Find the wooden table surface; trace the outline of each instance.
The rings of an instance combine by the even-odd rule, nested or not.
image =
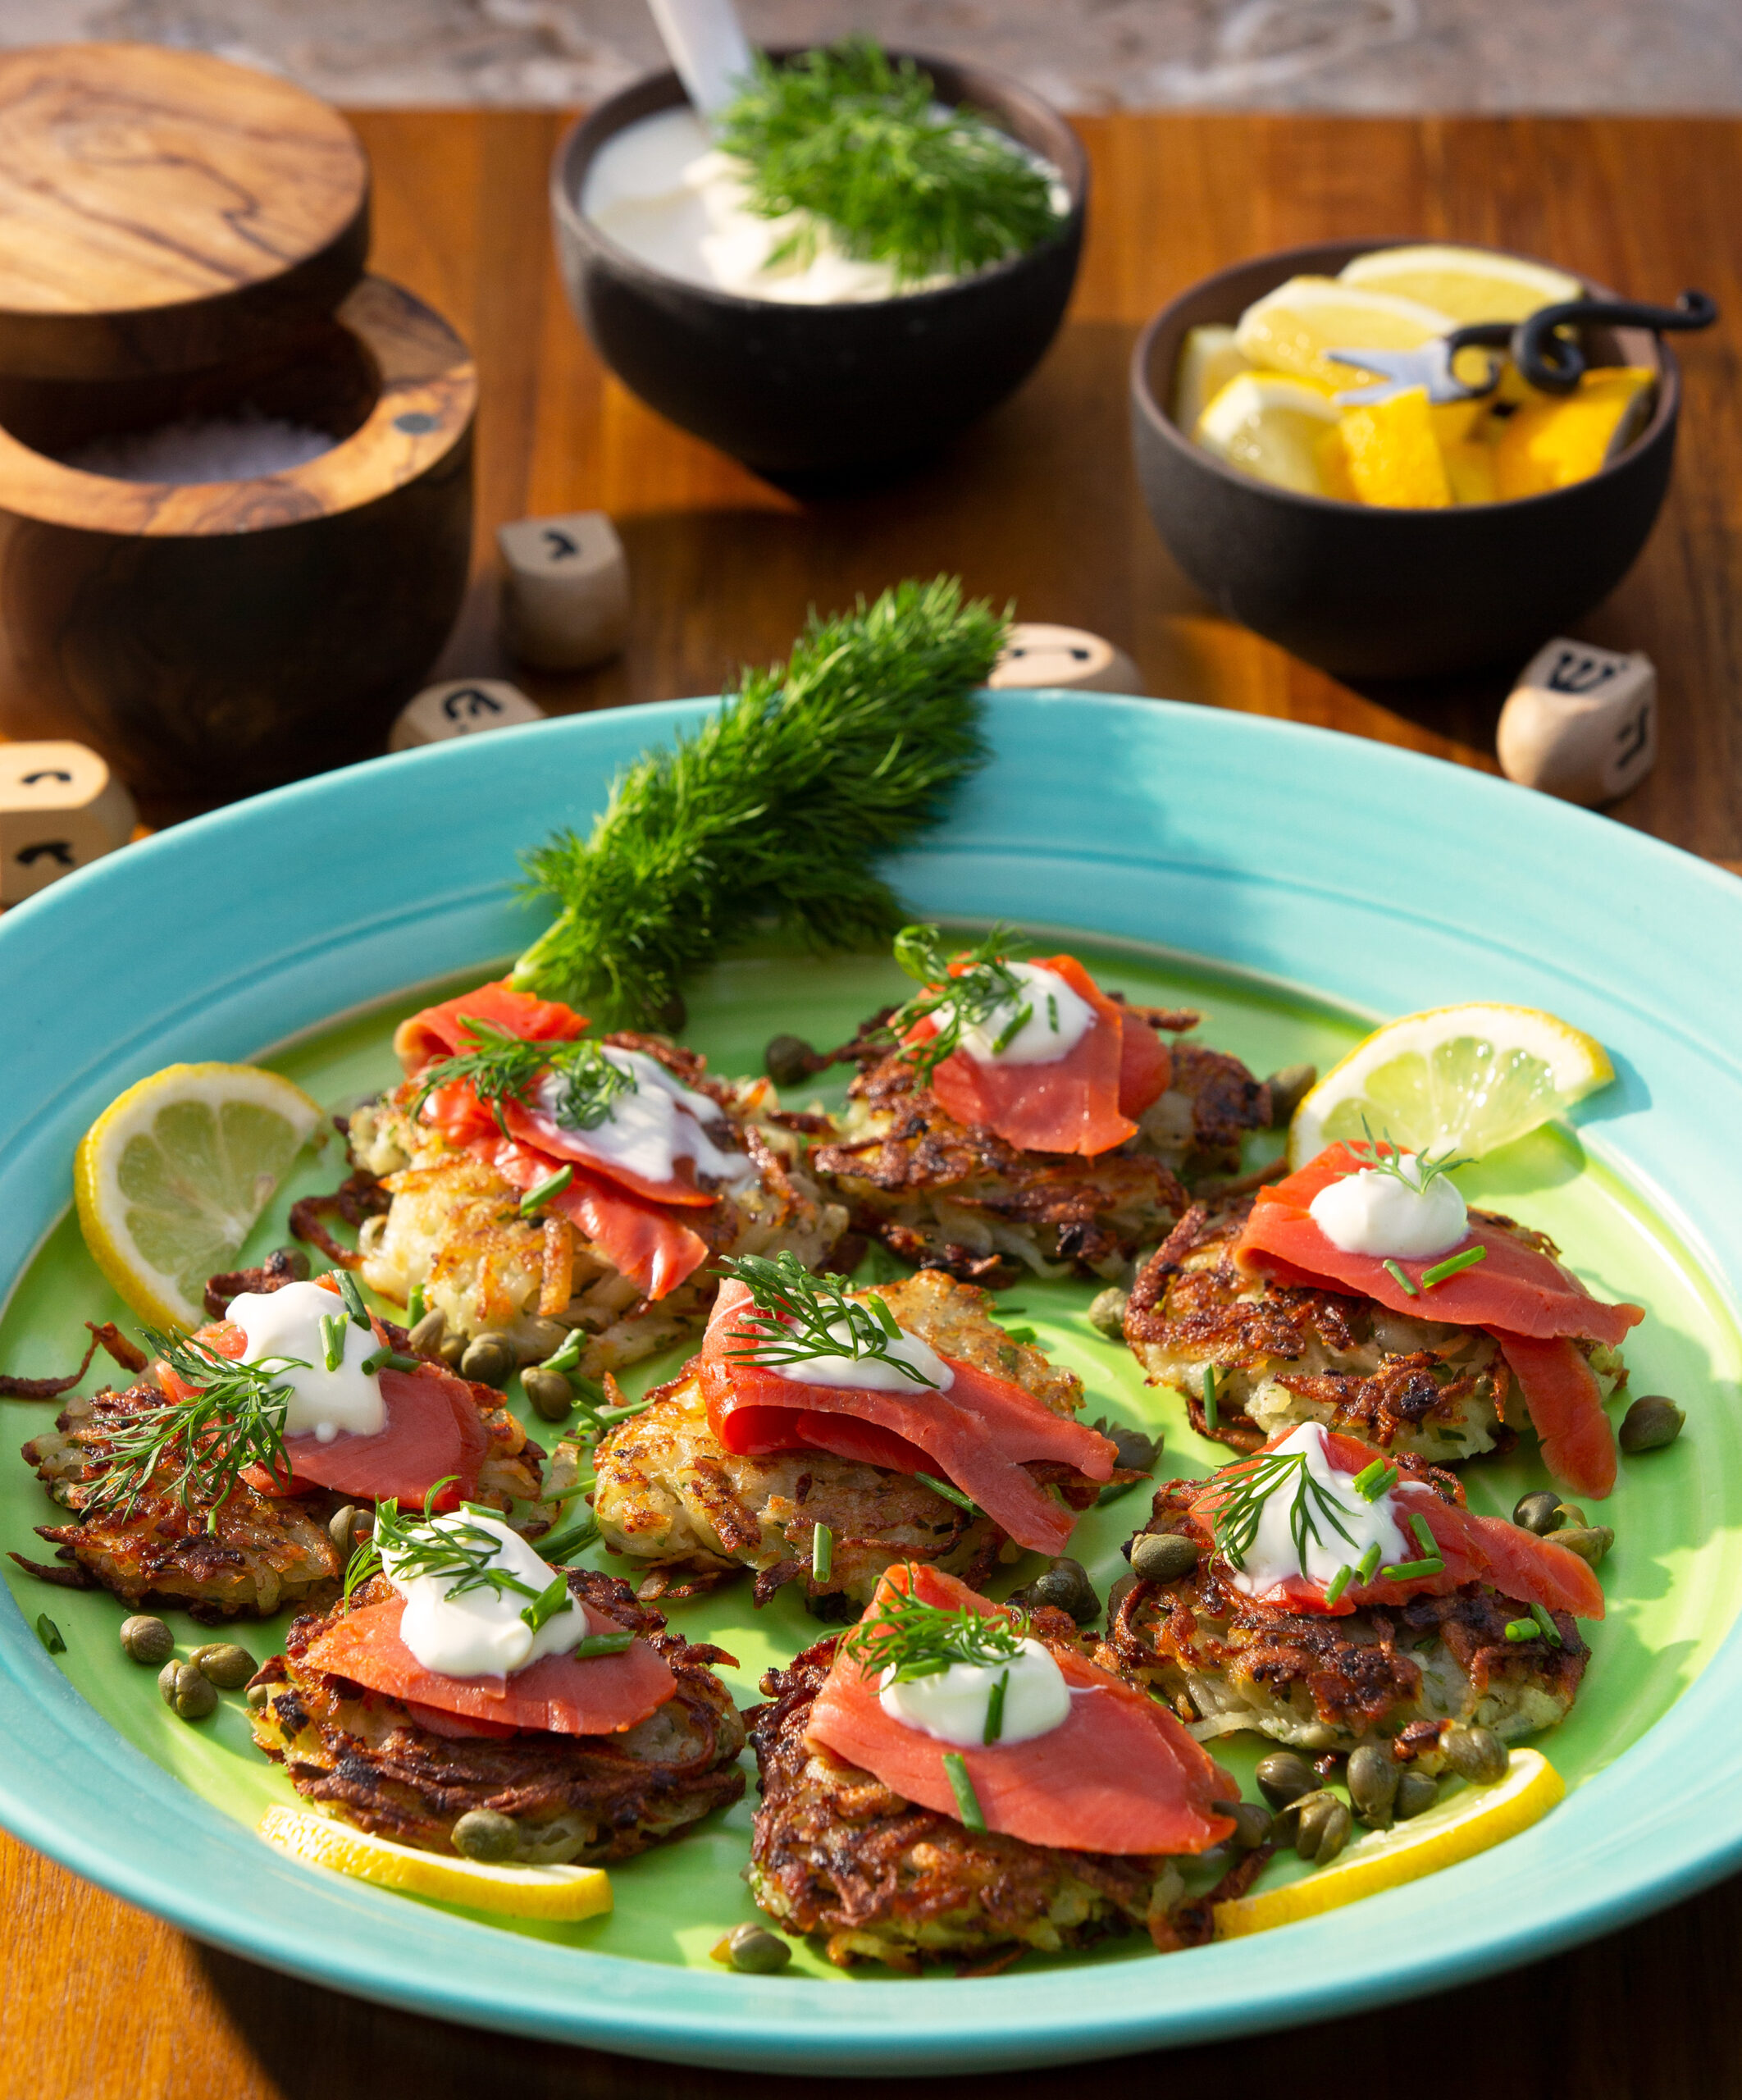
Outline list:
[[[1516,247],[1646,298],[1698,285],[1720,301],[1728,324],[1677,345],[1688,378],[1680,453],[1667,509],[1639,564],[1581,634],[1654,659],[1662,689],[1661,759],[1615,818],[1742,870],[1742,124],[1723,120],[1390,120],[1121,116],[1082,121],[1095,167],[1088,247],[1069,322],[1022,394],[930,468],[883,491],[804,506],[659,420],[605,377],[566,308],[550,261],[544,194],[559,120],[542,112],[390,112],[358,119],[376,168],[376,267],[430,299],[471,339],[481,368],[477,580],[440,673],[516,675],[549,707],[586,708],[714,691],[732,664],[783,655],[809,605],[829,609],[901,577],[947,570],[1026,617],[1089,627],[1129,649],[1155,694],[1310,721],[1489,769],[1503,677],[1429,692],[1342,686],[1217,618],[1180,578],[1142,514],[1127,450],[1126,367],[1137,326],[1183,284],[1238,257],[1324,237],[1464,239]],[[0,1838],[0,2100],[462,2098],[749,2095],[750,2079],[639,2063],[433,2025],[290,1981],[194,1943]],[[1421,2006],[1079,2075],[1338,2089],[1353,2076],[1402,2078],[1418,2100],[1480,2089],[1489,2100],[1566,2093],[1701,2100],[1742,2088],[1742,1880],[1583,1948]],[[494,640],[493,528],[504,518],[597,506],[618,519],[634,573],[633,637],[621,660],[578,679],[515,673]],[[1041,2074],[996,2079],[1000,2100],[1035,2100],[1053,2081]],[[904,2089],[975,2100],[993,2080],[904,2081]],[[762,2100],[799,2100],[803,2081],[755,2080]]]

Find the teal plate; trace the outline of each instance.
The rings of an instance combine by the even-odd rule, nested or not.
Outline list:
[[[1733,1622],[1742,1566],[1742,1418],[1736,1383],[1742,1166],[1727,1139],[1742,1127],[1742,998],[1711,961],[1742,951],[1742,885],[1635,833],[1483,777],[1369,743],[1234,714],[1093,696],[1004,694],[989,703],[995,756],[941,833],[892,869],[904,894],[929,915],[1070,929],[1134,986],[1171,985],[1211,1011],[1206,1035],[1253,1058],[1334,1054],[1366,1017],[1478,998],[1551,1007],[1602,1038],[1619,1080],[1513,1169],[1495,1162],[1475,1194],[1518,1197],[1598,1287],[1649,1304],[1635,1374],[1690,1400],[1690,1431],[1677,1450],[1641,1463],[1604,1510],[1622,1535],[1586,1696],[1547,1747],[1574,1788],[1544,1822],[1476,1860],[1275,1936],[1159,1959],[1133,1947],[992,1978],[892,1981],[800,1973],[759,1979],[714,1970],[683,1903],[682,1844],[618,1872],[618,1916],[565,1937],[507,1929],[297,1865],[259,1842],[218,1767],[244,1746],[237,1714],[206,1732],[139,1720],[85,1657],[82,1634],[113,1605],[11,1581],[0,1609],[0,1821],[67,1865],[206,1939],[320,1983],[447,2017],[680,2061],[853,2075],[1029,2066],[1276,2026],[1452,1985],[1603,1930],[1717,1878],[1742,1854],[1742,1749],[1732,1748],[1742,1659]],[[56,1283],[84,1258],[66,1218],[69,1161],[80,1133],[124,1085],[175,1059],[262,1056],[334,1098],[354,1045],[359,1087],[378,1081],[383,1003],[516,949],[536,926],[511,885],[518,851],[559,822],[585,826],[617,766],[705,710],[700,701],[572,719],[331,774],[171,832],[76,875],[0,921],[7,1089],[0,1109],[0,1276],[20,1279],[0,1331],[9,1370],[41,1372],[88,1312]],[[712,973],[693,1002],[700,1045],[735,1066],[782,1020],[791,962],[764,951]],[[1158,1405],[1082,1327],[1068,1286],[1019,1293],[1049,1341],[1127,1413]],[[850,958],[806,971],[800,1018],[854,1019],[874,965]],[[741,1856],[742,1807],[695,1838],[691,1888]],[[742,1643],[744,1697],[757,1659],[807,1637],[778,1607]],[[1095,1518],[1090,1564],[1101,1582],[1130,1522],[1122,1504]],[[18,1602],[66,1619],[70,1654],[50,1659]],[[1192,1472],[1211,1460],[1166,1412],[1170,1453]],[[1472,1500],[1506,1507],[1513,1477],[1493,1468]],[[5,1407],[0,1430],[28,1435],[43,1414]],[[5,1454],[7,1539],[23,1507]],[[646,1933],[649,1904],[667,1905],[662,1953]]]

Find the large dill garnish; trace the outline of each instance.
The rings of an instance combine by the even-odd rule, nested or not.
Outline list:
[[[984,759],[974,689],[986,682],[1008,628],[985,602],[963,603],[958,582],[942,578],[929,583],[904,582],[851,614],[811,620],[785,665],[744,673],[718,710],[694,733],[621,773],[588,839],[561,833],[527,857],[533,885],[559,906],[557,920],[523,955],[511,979],[517,988],[568,1002],[607,1025],[658,1023],[674,1011],[681,979],[759,919],[799,928],[820,948],[876,946],[902,923],[897,901],[870,864],[937,816],[943,794]]]
[[[148,1327],[141,1330],[148,1344],[187,1390],[182,1396],[142,1410],[113,1432],[106,1471],[83,1502],[86,1512],[119,1506],[127,1516],[148,1490],[176,1494],[183,1508],[206,1507],[207,1531],[216,1531],[219,1511],[244,1470],[256,1465],[276,1476],[288,1475],[282,1438],[291,1390],[284,1372],[312,1367],[301,1359],[274,1356],[251,1363],[226,1358],[194,1337],[182,1338]]]
[[[510,1099],[527,1106],[534,1087],[546,1071],[554,1072],[563,1082],[553,1105],[554,1121],[570,1130],[595,1130],[610,1116],[613,1102],[623,1093],[637,1090],[634,1074],[613,1062],[595,1040],[527,1040],[517,1038],[478,1016],[460,1016],[461,1034],[480,1047],[434,1061],[422,1073],[411,1113],[417,1117],[431,1093],[453,1083],[470,1082],[480,1101],[488,1104],[504,1135],[508,1134],[502,1104]]]
[[[971,1609],[957,1609],[931,1605],[910,1592],[891,1591],[876,1613],[842,1637],[841,1646],[868,1676],[881,1677],[887,1672],[889,1683],[904,1682],[942,1673],[953,1664],[988,1665],[1012,1661],[1019,1656],[1029,1628],[1027,1614],[1011,1607],[1014,1616],[987,1617]]]
[[[1273,1495],[1289,1494],[1289,1528],[1299,1565],[1305,1569],[1308,1540],[1322,1546],[1327,1543],[1318,1526],[1321,1519],[1351,1545],[1354,1536],[1344,1523],[1338,1499],[1309,1472],[1306,1453],[1279,1451],[1245,1462],[1216,1478],[1222,1493],[1213,1517],[1217,1547],[1231,1566],[1242,1571],[1258,1533],[1265,1508]]]
[[[903,1332],[882,1298],[873,1294],[864,1303],[847,1296],[846,1278],[807,1271],[789,1249],[775,1257],[723,1258],[719,1267],[747,1285],[759,1317],[734,1334],[744,1344],[723,1352],[728,1359],[773,1369],[821,1357],[846,1358],[889,1365],[916,1386],[936,1390],[935,1382],[914,1364],[892,1353],[891,1344],[903,1340]]]
[[[950,957],[945,951],[936,925],[916,924],[906,927],[895,938],[894,958],[901,969],[926,988],[896,1011],[887,1025],[890,1039],[897,1040],[923,1018],[933,1017],[937,1031],[928,1039],[906,1047],[901,1054],[914,1064],[920,1080],[928,1082],[936,1066],[958,1049],[964,1029],[982,1026],[1001,1009],[1013,1010],[995,1048],[1000,1048],[1033,1016],[1024,985],[1008,966],[1026,954],[1028,944],[1015,936],[1014,929],[1000,924],[974,947]]]
[[[890,264],[899,287],[942,275],[963,276],[1033,249],[1059,230],[1049,175],[983,116],[964,107],[939,113],[933,79],[906,58],[894,62],[873,40],[860,36],[778,65],[759,53],[748,87],[719,116],[720,145],[749,166],[750,208],[770,219],[802,211],[825,222],[847,256]],[[814,251],[814,235],[802,229],[781,241],[770,255],[771,266]]]

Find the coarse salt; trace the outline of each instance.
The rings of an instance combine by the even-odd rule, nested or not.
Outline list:
[[[130,482],[183,485],[252,480],[271,476],[300,465],[331,450],[336,441],[329,432],[251,411],[217,417],[188,417],[146,429],[107,434],[91,438],[58,455],[61,463],[84,472]]]

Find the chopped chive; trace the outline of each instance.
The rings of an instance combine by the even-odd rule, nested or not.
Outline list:
[[[1034,1344],[1037,1339],[1037,1331],[1032,1327],[1024,1326],[1004,1330],[1009,1340],[1019,1345],[1028,1345]]]
[[[1056,1034],[1060,1032],[1056,996],[1049,993],[1047,1002],[1050,1031]]]
[[[367,1331],[372,1331],[372,1322],[356,1280],[349,1270],[341,1267],[332,1272],[336,1279],[340,1295],[352,1322]]]
[[[980,1513],[978,1506],[968,1495],[952,1485],[924,1472],[916,1472],[913,1477],[940,1495],[960,1507],[976,1515]]]
[[[1343,1564],[1338,1568],[1325,1590],[1324,1595],[1326,1605],[1337,1602],[1354,1577],[1355,1571],[1348,1564]]]
[[[596,1485],[595,1477],[589,1476],[569,1486],[556,1491],[541,1491],[536,1500],[548,1504],[559,1504],[568,1501],[586,1492]]]
[[[568,1189],[574,1178],[573,1165],[566,1165],[527,1191],[518,1203],[518,1213],[522,1219],[529,1219],[544,1205]]]
[[[1486,1258],[1486,1247],[1480,1244],[1445,1259],[1422,1273],[1421,1282],[1424,1287],[1430,1288],[1480,1262]]]
[[[1393,1488],[1400,1477],[1398,1470],[1384,1458],[1375,1459],[1353,1477],[1352,1486],[1369,1503],[1375,1502]]]
[[[988,1697],[987,1713],[982,1742],[989,1746],[998,1742],[1001,1737],[1004,1709],[1010,1674],[1006,1668],[992,1687]]]
[[[57,1624],[44,1613],[36,1618],[35,1630],[43,1645],[50,1655],[66,1653],[66,1644]]]
[[[1219,1410],[1217,1399],[1215,1370],[1214,1365],[1206,1364],[1203,1376],[1202,1404],[1207,1431],[1214,1431],[1219,1426]]]
[[[567,1605],[570,1599],[566,1578],[559,1573],[531,1604],[522,1609],[520,1616],[535,1633]]]
[[[1410,1519],[1411,1528],[1423,1554],[1430,1558],[1438,1555],[1441,1550],[1424,1516],[1418,1513],[1412,1515]]]
[[[325,1369],[330,1373],[338,1371],[343,1362],[345,1336],[348,1323],[342,1313],[321,1315],[319,1322]]]
[[[892,1340],[902,1339],[902,1331],[881,1295],[873,1294],[866,1302],[870,1310],[886,1335]]]
[[[382,1369],[389,1367],[404,1372],[415,1372],[422,1367],[420,1359],[385,1347],[374,1352],[363,1360],[361,1368],[367,1375],[377,1375]]]
[[[992,1045],[992,1052],[995,1056],[1002,1052],[1033,1016],[1032,1006],[1025,1004],[1013,1015]]]
[[[1508,1641],[1520,1643],[1538,1637],[1539,1630],[1534,1618],[1528,1617],[1507,1623],[1504,1628],[1504,1637]]]
[[[1000,1305],[998,1308],[1001,1317],[1010,1315],[1022,1316],[1027,1314],[1028,1308],[1024,1305],[1004,1303]]]
[[[1557,1647],[1563,1646],[1562,1637],[1551,1615],[1540,1603],[1531,1602],[1530,1609],[1534,1621],[1544,1639]]]
[[[1370,1583],[1379,1563],[1381,1550],[1379,1544],[1375,1541],[1368,1548],[1357,1565],[1357,1573],[1362,1585]]]
[[[1387,1583],[1430,1577],[1443,1572],[1445,1565],[1443,1557],[1437,1555],[1404,1564],[1387,1565],[1379,1570],[1380,1579]]]
[[[427,1309],[424,1286],[421,1282],[411,1285],[407,1300],[407,1319],[408,1326],[414,1326],[424,1317]]]
[[[831,1575],[832,1564],[833,1535],[830,1526],[819,1523],[814,1526],[812,1545],[812,1573],[814,1579],[822,1582]]]
[[[571,1331],[567,1339],[553,1354],[544,1360],[542,1368],[563,1372],[572,1370],[577,1366],[585,1346],[585,1338],[579,1329]]]
[[[1094,1506],[1097,1508],[1104,1507],[1127,1495],[1138,1487],[1154,1487],[1153,1479],[1141,1478],[1129,1481],[1112,1483],[1101,1489]]]
[[[1395,1259],[1387,1259],[1381,1264],[1384,1270],[1406,1294],[1412,1297],[1420,1294],[1417,1287]]]
[[[592,1543],[598,1535],[597,1520],[590,1514],[568,1530],[539,1540],[536,1547],[540,1557],[554,1564],[572,1556]]]
[[[632,1645],[635,1636],[625,1630],[619,1633],[588,1635],[577,1643],[572,1652],[575,1659],[586,1659],[623,1653]]]
[[[987,1826],[964,1760],[959,1753],[944,1753],[942,1761],[955,1799],[960,1820],[966,1828],[983,1832]]]

